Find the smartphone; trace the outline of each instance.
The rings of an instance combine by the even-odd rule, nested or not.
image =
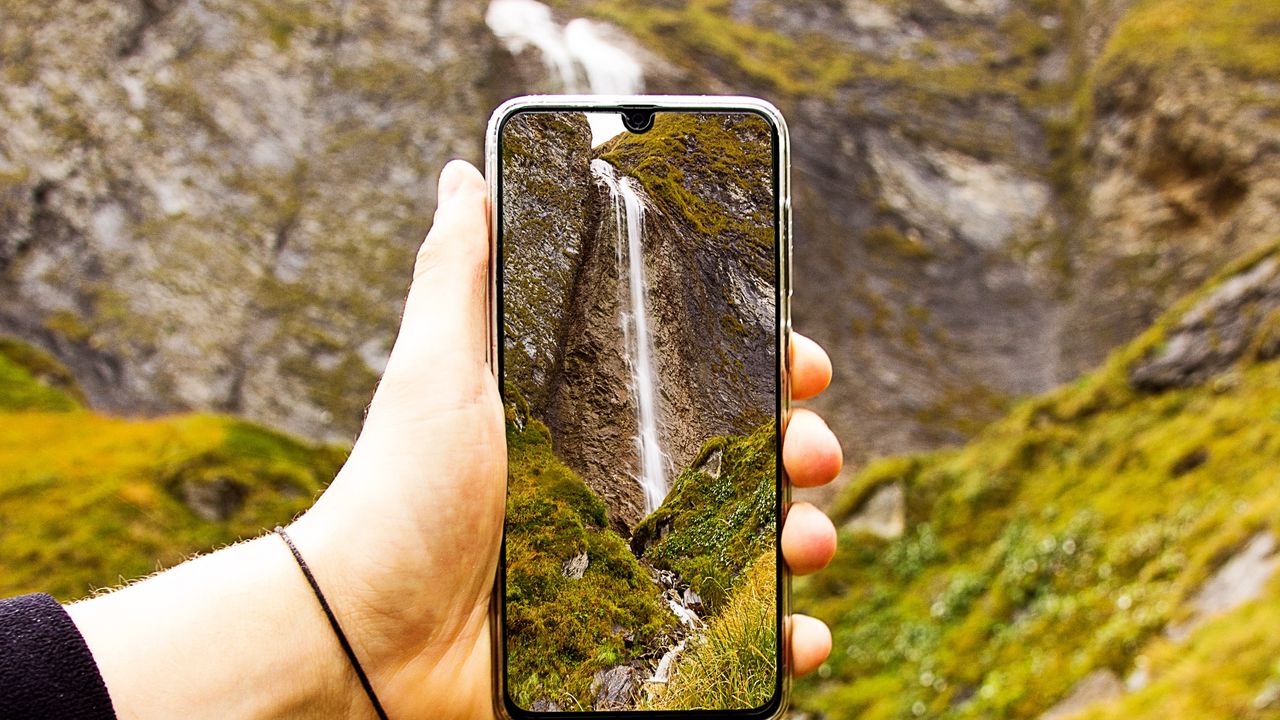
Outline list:
[[[494,111],[487,138],[487,173],[492,199],[491,361],[504,398],[509,465],[503,547],[496,580],[493,614],[496,711],[509,719],[577,716],[774,718],[785,710],[789,689],[785,624],[790,586],[778,539],[789,495],[779,452],[788,409],[790,231],[787,129],[779,112],[765,101],[744,97],[606,96],[537,96],[511,100]]]

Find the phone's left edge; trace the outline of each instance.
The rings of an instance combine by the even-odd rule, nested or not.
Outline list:
[[[486,304],[488,323],[487,363],[501,392],[502,379],[500,374],[498,340],[499,333],[498,300],[497,294],[499,265],[500,199],[500,132],[506,120],[531,103],[529,97],[518,97],[506,101],[497,107],[491,115],[486,132],[485,153],[485,175],[488,192],[489,210],[489,284]],[[503,602],[503,571],[505,560],[505,541],[499,545],[499,561],[496,567],[490,605],[490,630],[492,699],[495,716],[504,720],[523,720],[508,704],[505,673],[505,622]]]

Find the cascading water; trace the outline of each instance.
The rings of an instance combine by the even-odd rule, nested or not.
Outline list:
[[[613,166],[601,159],[591,160],[592,173],[608,186],[613,203],[617,242],[618,268],[626,267],[627,304],[621,318],[627,361],[631,374],[631,387],[636,406],[637,432],[636,442],[640,460],[639,480],[645,493],[645,514],[653,513],[662,503],[667,493],[665,458],[658,438],[656,388],[652,341],[647,310],[647,293],[642,249],[643,203],[630,178],[618,177]]]
[[[601,23],[582,18],[572,19],[562,27],[556,23],[550,8],[537,0],[492,0],[486,12],[486,24],[512,55],[520,55],[526,48],[533,47],[539,51],[549,74],[558,80],[562,92],[627,95],[640,93],[643,89],[643,70],[640,62],[626,50],[614,44]],[[593,147],[622,132],[624,128],[620,119],[615,113],[590,113],[587,118],[592,130]]]

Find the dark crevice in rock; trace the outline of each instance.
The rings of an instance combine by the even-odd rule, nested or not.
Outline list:
[[[181,4],[181,0],[139,0],[136,20],[125,32],[122,40],[117,50],[117,56],[123,59],[134,55],[141,50],[149,31],[164,20]]]

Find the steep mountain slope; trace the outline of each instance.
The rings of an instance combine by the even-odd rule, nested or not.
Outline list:
[[[845,549],[829,571],[802,584],[795,605],[833,622],[836,652],[820,674],[798,691],[801,706],[830,718],[949,717],[1035,718],[1065,699],[1053,717],[1066,717],[1098,700],[1088,717],[1278,717],[1272,628],[1264,622],[1280,604],[1280,585],[1273,577],[1280,505],[1280,365],[1280,246],[1273,245],[1237,265],[1190,297],[1095,373],[1072,385],[1020,405],[962,449],[880,461],[859,474],[835,507]],[[901,496],[904,527],[899,537],[886,539],[864,533],[874,498],[889,488]]]
[[[767,3],[702,0],[658,5],[602,0],[554,0],[548,23],[590,16],[594,35],[642,66],[646,91],[747,92],[776,100],[791,120],[795,147],[797,324],[831,349],[837,385],[817,404],[845,439],[851,471],[873,456],[961,443],[1018,397],[1046,390],[1087,370],[1232,258],[1275,237],[1277,226],[1274,3],[1239,0],[867,0]],[[12,0],[3,5],[0,172],[0,327],[37,343],[74,368],[94,406],[133,414],[191,408],[226,410],[314,437],[350,438],[385,354],[415,242],[428,222],[433,171],[451,154],[479,160],[481,120],[499,99],[525,91],[562,90],[563,75],[534,43],[509,53],[484,24],[484,3],[101,2],[36,5]]]

